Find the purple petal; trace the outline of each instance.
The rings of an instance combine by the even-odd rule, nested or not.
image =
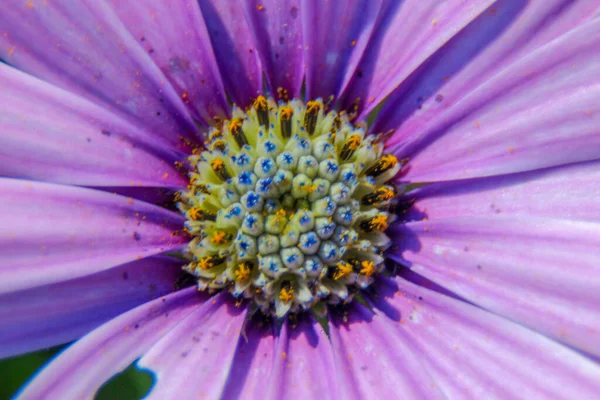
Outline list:
[[[2,134],[0,138],[0,174],[4,176],[79,185],[92,185],[182,187],[186,185],[186,179],[174,167],[174,161],[182,158],[182,154],[175,151],[173,147],[159,138],[155,138],[103,109],[86,100],[9,67],[0,63],[0,119],[2,123]]]
[[[343,95],[344,108],[350,108],[356,99],[361,99],[360,107],[362,111],[359,118],[364,118],[372,110],[404,80],[457,33],[466,26],[491,4],[493,0],[450,0],[442,2],[432,1],[414,1],[410,2],[388,1],[381,12],[367,50],[357,68],[356,72]]]
[[[302,17],[303,37],[305,46],[306,86],[307,98],[314,99],[320,97],[327,100],[331,95],[336,99],[351,79],[370,38],[382,4],[382,0],[353,0],[344,2],[336,1],[324,2],[320,0],[304,0],[302,4]]]
[[[247,307],[238,308],[229,293],[223,291],[211,301],[208,301],[191,313],[143,356],[138,363],[138,366],[152,370],[155,374],[156,382],[147,399],[213,398],[220,398],[223,391],[236,350],[236,348],[247,313]]]
[[[245,108],[250,105],[252,100],[262,91],[262,71],[260,66],[258,53],[253,41],[251,31],[244,14],[244,10],[238,0],[200,0],[200,5],[207,27],[226,91],[232,100],[241,108]]]
[[[414,272],[450,290],[468,301],[519,323],[558,341],[599,356],[598,337],[600,330],[600,272],[600,259],[598,251],[600,244],[600,224],[587,222],[535,217],[525,214],[514,216],[461,216],[407,223],[391,229],[398,249],[388,256],[408,267]]]
[[[153,205],[105,192],[73,187],[0,178],[0,221],[0,268],[1,294],[73,279],[108,269],[115,266],[177,248],[187,241],[185,237],[175,236],[174,232],[181,229],[184,221],[182,216]]]
[[[292,327],[287,319],[283,325],[275,352],[274,364],[270,382],[266,388],[265,399],[340,399],[339,390],[335,372],[335,365],[332,347],[322,327],[308,315],[299,318],[297,326]]]
[[[133,262],[108,270],[73,280],[6,294],[0,295],[0,318],[3,322],[0,328],[0,358],[50,347],[77,339],[103,323],[143,303],[173,291],[174,284],[181,273],[181,261],[164,257],[150,257],[143,260]]]
[[[266,324],[262,327],[257,323],[251,324],[244,328],[245,336],[241,337],[237,345],[236,353],[231,367],[225,389],[221,397],[224,399],[235,399],[239,398],[250,399],[264,399],[265,385],[271,376],[276,344],[273,326],[270,324]]]
[[[300,0],[249,0],[243,2],[246,14],[267,80],[272,92],[276,93],[279,88],[285,89],[291,99],[299,96],[304,73],[304,66],[302,44],[302,34]]]
[[[360,305],[355,305],[344,318],[335,318],[334,323],[330,325],[330,335],[334,351],[337,372],[340,384],[340,399],[366,399],[370,398],[387,399],[397,398],[416,399],[445,398],[422,362],[422,356],[402,333],[396,330],[393,322],[383,316],[373,313]]]
[[[522,58],[479,87],[449,109],[439,118],[429,124],[396,151],[397,157],[410,157],[410,166],[404,178],[414,181],[428,181],[458,179],[518,172],[582,161],[598,159],[600,155],[600,111],[597,106],[600,93],[600,20],[594,20],[566,34]]]
[[[222,80],[202,14],[197,2],[170,2],[162,0],[129,1],[107,0],[107,2],[124,25],[143,49],[147,52],[196,118],[210,125],[215,116],[222,117],[228,113],[229,107],[226,101]]]
[[[204,298],[200,295],[194,286],[144,304],[110,321],[92,332],[68,348],[37,375],[19,396],[20,400],[50,398],[69,400],[73,399],[92,398],[96,391],[115,374],[123,370],[143,354],[154,344],[189,314],[198,308]]]
[[[447,398],[474,399],[486,398],[499,399],[521,398],[530,399],[557,399],[594,398],[600,391],[600,365],[594,363],[573,351],[521,326],[475,307],[401,280],[380,285],[378,292],[381,296],[374,301],[378,311],[396,324],[397,340],[403,341],[421,356],[421,360],[431,376],[431,383],[439,387]]]
[[[68,0],[36,1],[7,0],[3,4],[3,11],[0,15],[2,30],[0,37],[0,58],[9,64],[40,78],[91,100],[157,134],[177,140],[183,135],[193,139],[197,128],[183,101],[143,47],[138,42],[139,38],[134,38],[115,14],[104,1],[91,0],[73,1]]]
[[[406,81],[390,95],[378,116],[373,128],[374,132],[386,132],[390,129],[396,129],[392,143],[401,142],[420,132],[468,94],[502,70],[523,56],[564,34],[592,17],[599,6],[596,2],[567,0],[525,1],[501,0],[495,3],[439,50]]]
[[[600,162],[596,161],[510,175],[505,175],[468,180],[436,183],[419,189],[409,196],[417,201],[404,219],[422,219],[426,217],[431,220],[459,216],[480,216],[501,215],[562,218],[572,220],[600,222],[600,203],[597,195],[600,191]]]

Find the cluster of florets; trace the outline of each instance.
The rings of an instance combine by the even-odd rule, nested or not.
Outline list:
[[[326,112],[322,100],[303,102],[296,100],[276,103],[261,96],[247,112],[234,108],[232,119],[219,124],[210,130],[205,151],[189,158],[196,170],[191,174],[188,190],[180,194],[179,208],[187,216],[186,229],[194,237],[184,254],[191,261],[183,268],[196,277],[200,290],[228,289],[234,296],[253,300],[263,312],[281,317],[288,313],[307,310],[319,303],[349,302],[357,292],[368,287],[383,267],[382,253],[391,242],[384,232],[394,217],[387,211],[396,194],[394,187],[386,184],[401,167],[393,155],[382,155],[382,146],[376,142],[375,136],[365,137],[365,128],[351,124],[344,113]]]

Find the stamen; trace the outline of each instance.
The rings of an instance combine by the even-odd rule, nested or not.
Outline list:
[[[316,101],[308,101],[304,121],[304,127],[308,130],[309,135],[313,135],[315,131],[318,118],[319,112],[321,108],[321,104]]]
[[[242,123],[241,119],[235,118],[231,120],[231,121],[228,127],[230,132],[231,132],[233,137],[240,148],[241,148],[249,143],[242,129]]]
[[[287,303],[288,303],[294,300],[294,291],[292,287],[282,287],[279,294],[279,298],[282,302]]]
[[[203,270],[207,270],[212,268],[221,264],[225,261],[225,257],[212,256],[209,256],[202,258],[198,261],[197,266],[199,268]]]
[[[265,97],[261,95],[257,97],[254,103],[254,107],[257,113],[258,118],[261,126],[268,126],[269,122],[269,116],[268,103]]]
[[[366,232],[379,231],[384,231],[388,227],[387,220],[387,216],[383,214],[379,214],[376,216],[361,222],[359,227]]]
[[[342,261],[341,261],[337,263],[337,267],[336,271],[333,276],[334,280],[339,280],[343,278],[347,277],[353,272],[353,268],[352,265],[346,262]]]
[[[236,280],[239,282],[246,282],[250,277],[250,275],[252,270],[252,266],[250,263],[246,262],[241,262],[238,266],[237,270],[235,272]]]
[[[362,269],[361,267],[360,274],[370,277],[374,274],[375,270],[374,263],[373,261],[365,260],[361,263]]]
[[[374,192],[366,194],[362,197],[361,202],[364,205],[372,205],[384,202],[389,200],[395,197],[395,193],[394,190],[387,187],[381,187]]]
[[[380,175],[385,172],[395,167],[398,162],[397,158],[392,155],[385,155],[377,161],[369,168],[365,172],[366,175],[375,177]]]
[[[281,108],[281,118],[280,127],[282,135],[286,139],[291,137],[293,111],[292,107],[286,106]]]
[[[215,231],[212,236],[210,240],[212,244],[222,245],[228,243],[231,239],[231,234],[230,236],[227,232],[221,231]]]
[[[215,173],[221,180],[225,181],[230,180],[231,176],[228,172],[223,161],[219,158],[215,158],[211,163],[211,167]]]
[[[341,160],[346,160],[350,159],[356,150],[359,146],[360,145],[361,139],[359,135],[352,135],[350,136],[349,136],[344,144],[340,157],[343,159]]]
[[[188,212],[188,216],[191,220],[196,221],[215,221],[216,219],[216,213],[210,212],[206,210],[204,210],[200,208],[191,208]]]

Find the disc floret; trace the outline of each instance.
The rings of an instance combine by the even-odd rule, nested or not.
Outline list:
[[[371,136],[365,136],[365,127],[353,125],[343,112],[328,111],[321,100],[278,102],[259,96],[247,111],[234,108],[232,118],[213,127],[209,133],[205,151],[189,157],[194,168],[187,191],[178,194],[180,211],[187,217],[186,230],[194,237],[184,252],[189,261],[183,269],[195,276],[200,290],[228,289],[234,296],[253,300],[264,313],[282,317],[288,313],[307,310],[319,303],[349,302],[360,290],[368,287],[383,267],[382,253],[391,242],[384,232],[395,217],[388,211],[396,193],[395,188],[387,183],[399,171],[400,163],[393,155],[382,155],[383,147]]]

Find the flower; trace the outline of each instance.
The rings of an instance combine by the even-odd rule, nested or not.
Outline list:
[[[9,356],[82,338],[60,355],[21,392],[20,398],[88,398],[109,378],[133,362],[156,373],[151,398],[446,398],[593,398],[600,390],[598,289],[600,113],[600,21],[596,2],[564,0],[528,1],[367,1],[267,0],[240,2],[226,0],[122,2],[115,0],[7,0],[0,21],[0,122],[1,213],[0,236],[0,356]],[[270,172],[268,150],[256,146],[271,131],[288,144],[300,128],[310,153],[302,178],[294,169],[298,195],[286,208],[266,205],[287,183],[251,181],[240,213],[258,207],[246,233],[250,242],[269,226],[275,234],[259,243],[278,268],[287,268],[287,281],[268,275],[258,283],[258,253],[243,259],[238,227],[218,220],[224,214],[234,177],[231,158],[218,156],[250,146],[250,156],[264,158],[267,177]],[[350,227],[339,240],[362,240],[361,257],[346,257],[333,242],[317,259],[329,266],[322,277],[323,292],[300,271],[315,246],[315,236],[275,251],[276,229],[295,209],[298,229],[318,213],[344,206],[344,186],[322,199],[312,177],[321,172],[331,188],[342,181],[320,168],[317,141],[342,139],[328,160],[354,160],[361,183],[372,182],[371,191],[349,193],[364,204],[349,209]],[[323,132],[326,111],[344,120],[331,131]],[[378,112],[365,137],[364,120]],[[401,171],[378,182],[393,166]],[[247,282],[262,293],[249,296]],[[212,146],[202,153],[197,146],[205,141]],[[239,244],[237,254],[222,250]],[[209,182],[224,190],[213,194]],[[277,118],[281,126],[266,129]]]

